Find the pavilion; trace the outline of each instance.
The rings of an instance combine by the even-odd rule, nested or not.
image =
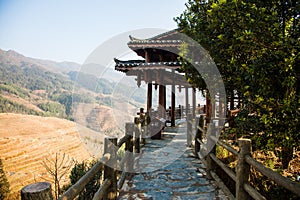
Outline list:
[[[129,36],[130,40],[127,44],[129,48],[133,50],[137,55],[143,57],[145,60],[129,60],[123,61],[115,58],[115,70],[125,73],[128,76],[132,76],[136,77],[137,84],[138,88],[143,80],[147,85],[147,113],[150,113],[152,108],[152,88],[159,89],[158,110],[158,118],[166,118],[166,86],[171,86],[171,103],[170,118],[171,126],[175,126],[175,120],[176,116],[175,109],[175,87],[178,86],[179,92],[183,87],[185,90],[185,113],[189,113],[189,88],[193,88],[192,97],[192,107],[191,112],[195,117],[196,103],[196,91],[187,81],[181,68],[181,62],[179,62],[177,53],[183,42],[180,38],[180,33],[176,30],[172,30],[147,39],[139,39]]]

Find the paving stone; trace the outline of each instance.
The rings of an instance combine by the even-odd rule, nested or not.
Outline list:
[[[172,199],[176,200],[174,199],[179,200],[214,200],[216,196],[215,195],[214,193],[206,193],[204,194],[199,194],[189,195],[187,194],[183,196],[179,196],[172,198]]]
[[[189,186],[194,184],[196,182],[194,181],[184,181],[180,180],[182,181],[167,181],[166,184],[167,187],[176,188],[180,188]]]
[[[192,149],[185,146],[186,140],[185,135],[186,127],[181,128],[173,128],[163,140],[153,140],[147,139],[147,143],[142,150],[142,153],[136,166],[137,172],[141,172],[125,183],[120,193],[119,199],[123,200],[128,199],[137,200],[141,199],[146,200],[166,200],[170,199],[175,200],[191,200],[195,199],[199,200],[203,199],[207,200],[214,199],[226,199],[226,196],[209,181],[206,177],[205,167],[201,161],[195,158],[192,152]]]
[[[151,195],[153,200],[167,200],[172,198],[172,193],[170,190],[169,192],[163,191],[158,192],[160,191],[151,191],[150,190],[149,195]]]

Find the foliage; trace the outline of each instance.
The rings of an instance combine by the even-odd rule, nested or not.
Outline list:
[[[28,98],[29,96],[29,92],[13,84],[0,84],[0,91],[4,91],[15,95],[19,96],[23,98]]]
[[[60,74],[51,72],[34,65],[35,64],[31,64],[23,62],[19,66],[7,64],[0,64],[0,80],[4,83],[17,85],[18,87],[22,87],[32,91],[35,90],[45,90],[49,91],[61,88],[65,90],[71,90],[73,86],[73,83]]]
[[[284,154],[289,153],[289,159],[293,149],[299,145],[300,107],[300,70],[299,66],[300,56],[299,50],[300,46],[299,33],[299,26],[300,4],[297,0],[265,1],[253,0],[249,1],[239,0],[228,1],[224,0],[211,1],[201,0],[189,0],[185,12],[175,19],[183,33],[191,37],[202,45],[210,54],[214,60],[222,76],[228,94],[235,92],[243,99],[243,111],[237,120],[238,127],[242,134],[252,133],[254,139],[260,139],[259,148],[270,149],[281,148],[283,153],[280,157],[285,158]],[[199,88],[203,90],[203,79],[192,72],[187,75],[191,82]],[[283,168],[287,167],[289,161],[283,159]],[[188,65],[182,67],[189,69]]]
[[[0,198],[1,200],[5,199],[8,195],[10,191],[9,188],[9,183],[7,179],[4,171],[3,168],[2,160],[0,158]]]
[[[83,161],[82,163],[76,163],[74,167],[72,168],[70,176],[70,185],[65,186],[64,189],[65,190],[66,190],[77,182],[82,176],[86,174],[86,172],[90,170],[93,166],[93,165],[97,163],[97,161],[96,160],[89,163]],[[95,193],[96,193],[100,186],[100,180],[102,175],[102,171],[101,171],[95,175],[85,187],[83,191],[79,194],[78,200],[88,200],[92,199]]]
[[[7,112],[18,113],[34,115],[42,116],[44,114],[42,113],[38,112],[32,109],[30,109],[25,106],[21,104],[19,104],[3,97],[0,94],[0,113],[9,113]]]
[[[61,104],[57,102],[42,102],[44,103],[40,103],[39,102],[38,107],[47,113],[45,114],[49,116],[54,116],[64,118],[66,114],[65,113],[65,107]]]

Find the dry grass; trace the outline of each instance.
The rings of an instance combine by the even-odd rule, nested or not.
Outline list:
[[[80,162],[84,160],[90,159],[94,156],[98,157],[102,155],[102,144],[104,136],[96,132],[66,120],[50,117],[44,117],[16,114],[8,114],[2,113],[0,116],[0,157],[3,161],[5,171],[11,187],[12,198],[15,198],[23,186],[38,181],[51,181],[50,177],[42,163],[45,158],[51,159],[57,152],[66,154],[68,160],[75,160]],[[68,182],[68,175],[65,176],[63,182]]]

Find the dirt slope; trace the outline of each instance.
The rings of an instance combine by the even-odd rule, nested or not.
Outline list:
[[[73,160],[81,162],[80,161],[92,159],[92,155],[101,156],[102,150],[103,135],[101,135],[96,132],[66,120],[56,118],[35,116],[18,114],[10,114],[2,113],[0,116],[0,157],[3,161],[5,171],[10,184],[12,193],[18,193],[23,186],[38,181],[49,181],[51,180],[45,168],[42,163],[47,158],[50,160],[54,158],[57,152],[60,158],[64,153],[65,155],[66,159],[65,166]],[[66,175],[62,182],[66,183],[68,180],[68,175]]]

